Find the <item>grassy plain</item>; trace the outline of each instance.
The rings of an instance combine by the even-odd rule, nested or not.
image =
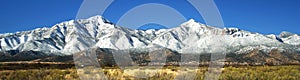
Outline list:
[[[23,65],[25,66],[20,65],[16,65],[5,63],[0,63],[0,80],[78,80],[81,78],[90,78],[103,79],[105,78],[111,80],[172,80],[176,78],[183,79],[188,78],[192,76],[196,80],[203,80],[206,72],[208,71],[208,67],[199,67],[195,69],[186,68],[175,66],[171,66],[163,67],[163,69],[148,69],[134,68],[122,70],[117,67],[107,67],[100,69],[81,69],[77,70],[72,64],[65,64],[53,63],[46,65],[46,63],[42,63],[31,64],[33,66]],[[284,66],[227,66],[221,69],[220,69],[222,73],[219,77],[220,80],[300,80],[300,65],[286,65]],[[147,75],[152,75],[149,77],[143,78],[139,78],[135,76],[144,76]],[[101,75],[98,73],[104,73],[105,75]],[[41,66],[36,67],[38,64]],[[53,67],[49,67],[50,64]],[[61,67],[63,66],[69,66],[67,67]],[[13,69],[8,67],[13,67]],[[42,64],[45,66],[40,65]],[[80,74],[81,76],[77,75]]]

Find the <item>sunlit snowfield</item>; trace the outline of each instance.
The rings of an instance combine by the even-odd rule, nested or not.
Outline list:
[[[155,69],[131,68],[122,70],[117,67],[107,67],[100,69],[79,69],[78,72],[75,68],[61,69],[50,68],[32,69],[9,70],[4,70],[1,66],[0,77],[1,80],[78,80],[81,78],[90,78],[103,79],[105,78],[111,80],[172,80],[176,78],[179,79],[188,79],[193,78],[196,80],[203,80],[206,72],[208,71],[208,67],[199,67],[195,69],[178,67],[173,66],[169,66],[162,69]],[[222,73],[219,78],[221,80],[300,80],[300,66],[296,65],[291,65],[289,66],[243,66],[235,67],[231,66],[220,69]],[[150,77],[142,78],[140,76],[150,75]],[[98,74],[103,72],[105,75]]]

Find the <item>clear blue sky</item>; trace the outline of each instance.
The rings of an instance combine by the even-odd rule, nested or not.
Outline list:
[[[300,34],[300,15],[300,0],[215,0],[218,7],[223,18],[223,20],[226,26],[232,26],[236,27],[253,32],[257,32],[265,34],[269,34],[273,33],[278,34],[282,31],[287,31]],[[1,0],[0,7],[0,33],[10,33],[18,31],[31,30],[36,28],[45,27],[50,27],[60,22],[75,19],[78,10],[83,0]],[[200,22],[204,22],[201,17],[191,5],[184,0],[116,0],[106,11],[103,16],[113,22],[115,22],[128,10],[138,5],[152,2],[165,4],[172,7],[176,9],[181,13],[188,19],[192,18]]]

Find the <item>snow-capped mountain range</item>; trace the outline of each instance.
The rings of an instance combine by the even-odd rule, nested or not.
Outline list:
[[[0,34],[0,52],[10,51],[12,50],[21,52],[24,51],[37,51],[46,53],[50,54],[61,55],[70,55],[87,49],[96,47],[101,48],[119,49],[142,48],[149,48],[157,46],[163,47],[182,53],[187,53],[191,51],[202,52],[210,52],[212,53],[217,51],[222,52],[227,51],[237,53],[241,53],[249,51],[255,49],[260,49],[267,52],[273,49],[285,50],[288,49],[300,51],[300,35],[287,32],[283,32],[279,35],[265,35],[257,33],[254,33],[238,29],[239,28],[222,28],[214,27],[203,24],[196,22],[192,19],[182,24],[177,27],[169,29],[151,30],[134,30],[123,27],[118,26],[112,23],[100,16],[95,16],[90,18],[86,19],[68,21],[57,24],[50,28],[40,28],[33,30],[14,33]]]

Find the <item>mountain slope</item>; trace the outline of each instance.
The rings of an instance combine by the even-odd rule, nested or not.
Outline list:
[[[232,52],[240,54],[256,49],[261,49],[262,51],[269,52],[274,49],[283,50],[288,49],[299,50],[300,39],[299,35],[285,32],[279,36],[271,35],[265,35],[257,33],[253,33],[235,28],[221,28],[209,26],[204,24],[198,23],[193,20],[190,20],[177,27],[169,29],[151,30],[141,31],[143,30],[133,30],[126,28],[117,26],[100,16],[95,16],[87,19],[73,20],[64,22],[57,24],[50,28],[41,28],[30,31],[19,32],[15,33],[1,34],[0,37],[0,52],[5,52],[14,50],[19,52],[30,51],[42,52],[49,55],[69,55],[91,48],[100,47],[98,48],[120,49],[141,48],[145,48],[153,46],[158,46],[168,48],[172,50],[176,51],[180,53],[188,53],[188,51],[194,51],[189,49],[193,48],[195,53],[213,53],[217,51],[220,52]]]

